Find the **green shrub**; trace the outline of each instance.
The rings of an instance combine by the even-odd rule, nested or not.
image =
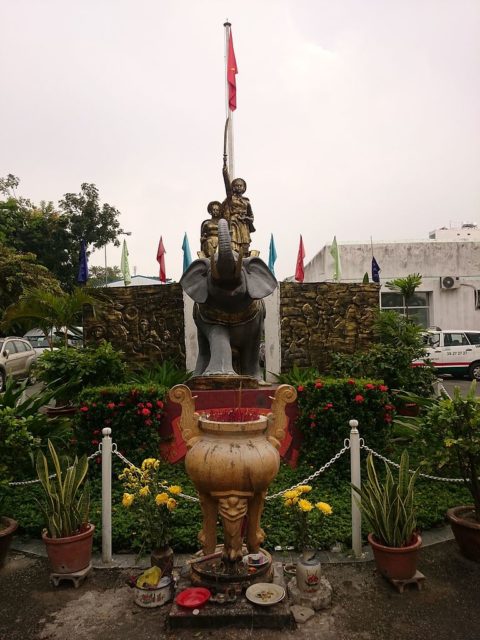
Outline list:
[[[82,388],[96,386],[104,384],[124,382],[126,372],[126,366],[122,359],[121,353],[117,351],[108,343],[102,343],[98,347],[81,349],[67,348],[43,352],[36,364],[36,370],[38,379],[46,383],[59,385],[68,382],[68,388],[65,393],[60,393],[60,400],[75,398]]]
[[[174,363],[167,360],[151,368],[146,368],[139,371],[128,376],[128,381],[136,384],[147,385],[153,384],[158,386],[162,386],[168,389],[178,384],[182,384],[192,377],[192,373],[180,368]]]
[[[102,438],[102,429],[109,426],[112,430],[112,438],[120,452],[135,464],[139,465],[145,457],[157,457],[161,440],[159,431],[164,411],[165,389],[154,385],[146,386],[124,384],[118,386],[90,388],[83,391],[79,397],[79,410],[76,415],[74,424],[76,443],[79,453],[88,455],[94,452]],[[114,455],[114,461],[119,459]],[[97,458],[98,464],[101,458]]]
[[[329,460],[343,447],[344,439],[349,437],[350,430],[349,421],[353,419],[358,420],[360,433],[370,447],[384,452],[394,414],[394,407],[386,385],[371,380],[359,379],[345,379],[317,378],[317,380],[297,386],[299,414],[296,423],[303,436],[300,455],[302,461],[320,466]],[[348,456],[337,463],[339,468],[345,470],[348,466]]]

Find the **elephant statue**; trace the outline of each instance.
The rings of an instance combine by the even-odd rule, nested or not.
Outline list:
[[[265,313],[263,298],[272,293],[277,287],[277,280],[263,261],[257,257],[244,258],[232,249],[230,235],[227,221],[221,218],[218,223],[218,251],[208,259],[204,258],[193,261],[180,280],[181,287],[194,301],[194,319],[197,327],[198,345],[199,351],[194,376],[223,375],[245,375],[261,380],[262,376],[259,361],[260,342],[262,338]],[[240,371],[233,371],[232,349],[238,350]]]

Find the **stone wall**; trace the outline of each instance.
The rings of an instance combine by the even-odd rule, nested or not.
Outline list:
[[[375,284],[351,284],[319,282],[302,284],[290,282],[280,284],[281,371],[285,372],[292,368],[294,364],[300,367],[315,366],[322,370],[327,369],[331,352],[353,353],[358,350],[364,350],[372,343],[375,310],[379,305],[379,286]]]
[[[123,351],[131,364],[140,366],[146,364],[169,360],[185,369],[185,348],[183,292],[179,284],[163,285],[102,288],[105,301],[94,316],[90,308],[85,308],[83,316],[85,343],[92,346],[104,340],[111,342],[114,347]]]

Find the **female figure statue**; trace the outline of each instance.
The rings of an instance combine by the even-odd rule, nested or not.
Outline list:
[[[222,211],[222,204],[218,201],[213,201],[208,204],[207,211],[211,214],[211,219],[208,219],[202,222],[201,229],[201,239],[200,237],[201,250],[205,257],[210,257],[215,254],[218,244],[218,221],[221,217]]]
[[[253,222],[254,218],[252,209],[248,198],[244,196],[247,186],[245,181],[240,178],[236,178],[231,183],[229,175],[225,156],[224,155],[223,174],[227,197],[222,204],[222,209],[223,217],[228,221],[231,235],[231,241],[233,250],[239,252],[242,250],[244,256],[249,256],[249,248],[251,240],[250,233],[256,231]]]

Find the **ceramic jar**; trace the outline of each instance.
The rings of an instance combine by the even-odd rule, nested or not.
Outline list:
[[[304,551],[298,561],[296,567],[296,580],[298,589],[302,592],[307,593],[313,593],[317,591],[320,585],[321,579],[321,565],[320,561],[316,556],[315,551]]]

